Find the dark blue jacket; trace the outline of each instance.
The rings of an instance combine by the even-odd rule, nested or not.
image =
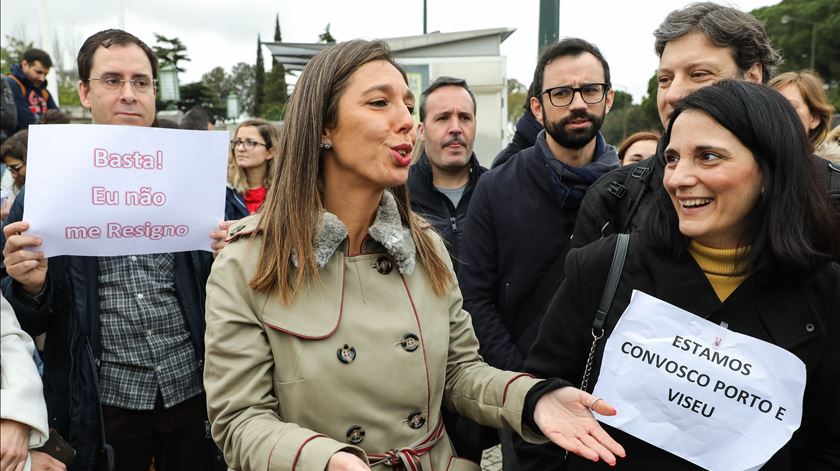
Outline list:
[[[472,197],[464,233],[463,260],[458,277],[464,300],[464,308],[471,314],[475,331],[480,343],[480,353],[489,365],[508,370],[521,370],[530,345],[536,337],[542,313],[533,313],[533,319],[516,340],[511,334],[519,308],[540,282],[555,260],[568,250],[578,207],[560,202],[546,159],[553,159],[542,134],[536,145],[522,151],[504,165],[489,170],[482,177]],[[606,144],[598,134],[594,160],[618,163],[614,148]]]
[[[422,216],[431,223],[444,240],[457,273],[461,261],[460,249],[462,243],[464,227],[471,198],[479,179],[486,169],[481,167],[475,155],[471,156],[469,163],[470,175],[462,196],[456,209],[448,197],[435,188],[432,179],[432,168],[427,155],[423,153],[415,164],[411,165],[408,181],[412,210]]]
[[[98,296],[98,262],[96,257],[68,256],[56,256],[49,259],[46,285],[39,304],[24,293],[20,285],[9,277],[4,278],[0,284],[3,294],[12,306],[23,329],[33,336],[46,332],[44,386],[51,426],[56,425],[60,433],[69,440],[77,453],[72,470],[93,470],[98,455],[108,437],[103,437],[97,365],[101,347]],[[190,333],[198,362],[203,365],[204,351],[203,345],[205,285],[213,261],[209,251],[175,252],[175,291]],[[20,192],[12,208],[23,206],[25,193]],[[13,220],[11,213],[8,223],[20,219],[19,211]]]
[[[245,204],[243,196],[233,188],[227,186],[226,190],[225,209],[225,220],[238,220],[244,218],[250,214]]]
[[[16,104],[17,114],[17,125],[14,132],[25,129],[31,124],[36,123],[42,114],[49,109],[57,109],[58,107],[47,89],[47,80],[37,87],[29,81],[19,64],[12,64],[10,75],[5,78],[11,90]]]

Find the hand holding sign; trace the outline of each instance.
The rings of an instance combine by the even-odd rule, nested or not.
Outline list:
[[[43,252],[33,250],[29,248],[40,246],[42,242],[39,237],[21,234],[29,228],[29,224],[23,220],[6,225],[3,230],[6,241],[3,251],[7,274],[19,283],[27,293],[34,295],[39,293],[44,287],[47,270],[47,260]]]

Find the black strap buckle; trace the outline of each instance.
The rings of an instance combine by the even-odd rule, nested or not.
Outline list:
[[[616,197],[620,199],[624,197],[628,189],[618,181],[612,181],[609,185],[607,191]]]
[[[645,177],[649,173],[650,169],[649,167],[635,167],[630,175],[634,178],[636,178],[644,181]]]

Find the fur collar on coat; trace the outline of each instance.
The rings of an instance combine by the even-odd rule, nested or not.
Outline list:
[[[416,248],[410,230],[402,224],[396,200],[392,193],[386,190],[381,200],[373,223],[368,230],[370,238],[382,245],[388,253],[395,259],[400,273],[404,275],[411,275],[415,267]],[[317,265],[320,270],[325,266],[348,235],[346,226],[333,214],[325,211],[322,215],[315,239],[314,251]],[[297,255],[293,251],[292,258],[293,263],[297,268],[298,264]]]

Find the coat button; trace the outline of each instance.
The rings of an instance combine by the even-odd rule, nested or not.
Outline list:
[[[812,323],[807,323],[805,327],[806,331],[810,333],[811,331],[812,333],[815,329],[815,325]]]
[[[402,338],[400,343],[404,350],[408,352],[412,352],[416,350],[419,346],[419,338],[416,334],[410,333],[406,333]]]
[[[413,429],[418,429],[422,427],[426,423],[426,419],[419,410],[415,410],[410,413],[407,418],[406,421],[409,427]]]
[[[379,273],[385,275],[389,274],[393,268],[393,263],[390,257],[386,256],[380,256],[376,261],[376,268]]]
[[[356,445],[364,441],[365,434],[365,430],[361,426],[353,425],[347,430],[346,435],[347,438],[350,443]]]
[[[337,356],[339,360],[343,363],[348,364],[354,361],[356,357],[356,352],[355,348],[347,344],[345,344],[337,349]]]

